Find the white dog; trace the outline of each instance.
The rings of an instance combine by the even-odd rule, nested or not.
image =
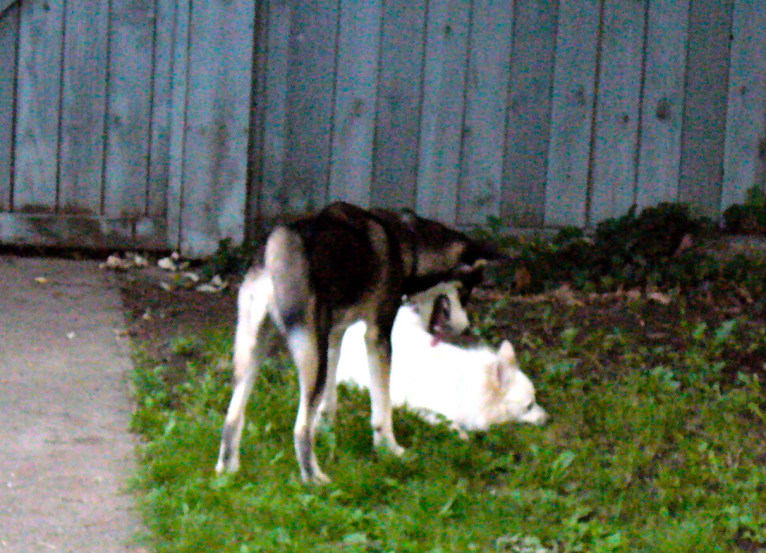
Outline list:
[[[468,327],[468,320],[458,298],[456,287],[453,283],[438,287],[413,297],[398,310],[392,331],[391,398],[394,405],[405,405],[424,415],[429,422],[436,422],[440,415],[451,421],[464,438],[466,430],[485,430],[494,424],[512,421],[542,425],[548,418],[547,412],[536,403],[534,385],[519,368],[511,342],[505,340],[497,351],[485,346],[463,348],[443,341],[435,333],[443,326],[458,330]],[[337,373],[337,382],[346,382],[368,388],[369,376],[364,338],[365,323],[357,323],[348,328],[343,339]],[[325,409],[334,415],[335,401],[333,392]]]

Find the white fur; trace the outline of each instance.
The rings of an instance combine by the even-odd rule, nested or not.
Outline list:
[[[462,286],[462,283],[458,281],[449,281],[451,282],[440,283],[425,291],[415,295],[406,303],[419,317],[421,330],[426,328],[430,319],[435,301],[438,296],[442,295],[446,296],[450,303],[450,317],[448,325],[454,333],[460,333],[466,330],[470,325],[467,313],[461,304],[458,293],[458,288]]]
[[[496,352],[488,347],[462,348],[442,341],[433,346],[433,337],[425,330],[422,316],[411,303],[400,308],[394,323],[392,334],[391,399],[394,406],[408,406],[416,410],[439,414],[452,421],[461,430],[487,430],[490,425],[512,421],[543,424],[549,415],[536,403],[534,386],[525,374],[520,372],[511,343],[506,340]],[[369,375],[364,340],[365,325],[362,321],[349,327],[343,339],[337,373],[337,381],[352,383],[362,387],[369,387]],[[452,301],[451,311],[462,311],[459,302]],[[422,305],[422,297],[415,304]]]

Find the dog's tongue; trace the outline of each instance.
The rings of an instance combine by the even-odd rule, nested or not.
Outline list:
[[[444,329],[440,325],[433,328],[431,344],[431,347],[435,347],[442,341],[446,338],[446,334]]]

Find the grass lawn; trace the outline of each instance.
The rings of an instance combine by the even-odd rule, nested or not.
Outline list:
[[[475,305],[475,326],[493,344],[506,336],[514,342],[522,367],[538,388],[538,400],[554,418],[543,428],[507,424],[463,442],[444,425],[432,427],[404,410],[394,411],[397,439],[409,449],[402,460],[372,450],[367,394],[341,387],[337,425],[318,437],[318,457],[333,483],[323,487],[302,485],[293,452],[292,431],[298,396],[294,369],[284,353],[267,360],[250,403],[242,444],[242,467],[238,475],[219,477],[213,472],[225,409],[229,399],[231,328],[229,324],[169,341],[176,363],[159,361],[136,344],[134,431],[141,433],[140,470],[135,480],[151,549],[158,552],[522,552],[766,552],[766,334],[762,302],[756,311],[747,301],[670,295],[653,299],[628,295],[549,294],[529,300],[497,292],[481,294]]]

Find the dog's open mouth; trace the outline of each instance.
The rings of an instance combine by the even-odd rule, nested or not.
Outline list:
[[[434,325],[431,329],[431,346],[434,347],[440,343],[444,341],[448,341],[457,334],[450,328],[443,325]]]
[[[448,325],[434,325],[428,330],[431,336],[430,347],[435,347],[443,342],[460,347],[475,347],[481,343],[481,339],[467,329],[461,332],[456,330]]]

